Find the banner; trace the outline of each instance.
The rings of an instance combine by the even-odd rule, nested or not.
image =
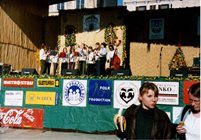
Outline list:
[[[188,91],[191,85],[192,85],[199,82],[200,81],[184,81],[183,84],[183,100],[184,104],[190,104],[189,99]]]
[[[157,104],[174,105],[179,105],[179,82],[153,82],[151,83],[155,83],[157,86],[159,90],[159,93],[158,100]]]
[[[55,105],[56,101],[56,92],[48,92],[42,91],[44,92],[32,91],[26,91],[26,97],[25,104],[30,104],[45,105]]]
[[[5,93],[5,100],[4,105],[7,106],[23,106],[23,91],[10,91],[6,90]]]
[[[63,106],[70,106],[85,107],[86,105],[87,86],[87,80],[64,80],[63,83]]]
[[[44,113],[43,109],[34,109],[16,108],[0,108],[0,124],[3,126],[21,127],[26,128],[43,128],[43,123]]]
[[[89,83],[89,104],[102,105],[111,105],[111,101],[112,89],[112,80],[90,80]]]
[[[139,95],[139,89],[141,85],[141,81],[137,81],[121,80],[115,80],[114,83],[114,108],[125,108],[125,109],[129,107],[130,105],[134,104],[138,105],[139,103],[138,97]]]
[[[99,31],[100,29],[100,15],[84,15],[83,22],[83,29],[84,33],[86,31],[90,32],[88,31]]]
[[[37,79],[37,86],[40,87],[58,87],[59,85],[59,80],[51,79]]]
[[[34,79],[29,79],[23,78],[25,79],[17,78],[4,78],[3,81],[3,86],[6,87],[14,87],[29,88],[33,88],[34,86]]]
[[[164,39],[164,19],[160,18],[156,19],[150,19],[149,24],[149,38],[150,40],[155,39]]]

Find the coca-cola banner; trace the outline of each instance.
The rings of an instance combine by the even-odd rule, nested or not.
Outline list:
[[[4,78],[2,84],[4,87],[16,87],[29,88],[33,88],[34,86],[34,79],[27,78],[29,79],[25,78],[21,79],[22,78]]]
[[[15,127],[32,128],[43,128],[43,127],[44,109],[35,109],[17,108],[0,108],[0,122],[1,126],[10,126]]]

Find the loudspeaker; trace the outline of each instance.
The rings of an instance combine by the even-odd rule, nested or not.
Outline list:
[[[78,74],[78,70],[76,69],[63,69],[61,74],[64,76],[73,75],[77,75]]]
[[[23,68],[21,72],[21,75],[38,75],[37,71],[35,70],[37,69],[31,68]]]
[[[111,75],[115,75],[128,76],[132,75],[130,70],[128,69],[122,69],[118,70],[112,70]]]
[[[170,76],[173,77],[188,77],[188,70],[170,70]]]

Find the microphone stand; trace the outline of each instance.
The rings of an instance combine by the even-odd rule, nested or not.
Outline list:
[[[160,66],[160,78],[162,74],[162,51],[163,47],[161,47],[160,54],[159,64]]]

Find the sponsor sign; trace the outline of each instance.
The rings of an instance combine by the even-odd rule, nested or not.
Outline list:
[[[137,81],[121,80],[123,81],[119,80],[115,80],[114,83],[114,108],[125,108],[125,109],[129,107],[130,105],[134,104],[138,105],[139,103],[138,97],[139,95],[139,89],[141,85],[141,81]]]
[[[59,80],[51,79],[37,79],[37,86],[40,87],[58,87],[59,85]]]
[[[6,87],[18,87],[29,88],[33,88],[34,86],[34,79],[28,79],[14,78],[4,78],[3,81],[3,86]]]
[[[192,85],[199,82],[200,81],[184,81],[183,84],[183,94],[184,92],[183,98],[184,96],[183,100],[184,104],[190,104],[189,99],[188,91],[191,85]]]
[[[85,107],[86,105],[86,101],[87,85],[87,80],[64,80],[63,83],[63,98],[62,102],[63,106],[72,106]]]
[[[56,101],[56,92],[46,92],[42,91],[44,92],[32,91],[27,91],[26,94],[26,98],[25,102],[26,104],[30,104],[45,105],[55,105]]]
[[[89,83],[89,104],[104,105],[111,105],[111,101],[112,89],[112,81],[110,80],[90,80]]]
[[[16,108],[0,108],[0,122],[1,126],[10,126],[15,127],[32,128],[43,128],[43,123],[44,111],[41,109],[34,109]]]
[[[5,100],[4,105],[7,106],[22,106],[23,104],[23,91],[10,91],[6,90],[5,93]]]
[[[157,86],[159,90],[159,93],[158,100],[157,104],[175,105],[179,105],[179,82],[153,82],[151,83],[155,83]]]

